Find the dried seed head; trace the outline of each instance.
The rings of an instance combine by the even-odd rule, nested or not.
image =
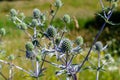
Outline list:
[[[82,37],[80,36],[78,37],[77,37],[75,41],[76,45],[82,45],[83,43],[84,42]]]
[[[103,49],[103,45],[102,42],[99,41],[95,43],[95,48],[97,51],[101,51]]]
[[[56,0],[55,5],[55,7],[59,8],[64,4],[60,1],[62,0]]]
[[[4,28],[1,28],[0,31],[0,35],[3,36],[7,33],[6,32]]]
[[[63,39],[60,43],[60,45],[62,52],[66,52],[70,51],[72,47],[71,42],[69,39]]]
[[[16,10],[15,9],[11,9],[10,12],[10,16],[13,17],[17,15],[18,14]]]
[[[70,23],[70,19],[71,19],[69,15],[67,14],[65,14],[63,18],[63,21],[66,23]]]
[[[39,26],[38,25],[38,21],[35,19],[33,19],[31,25],[33,27]]]
[[[33,17],[36,19],[40,18],[40,13],[41,13],[39,9],[35,8],[33,11]]]
[[[57,33],[55,28],[52,26],[48,27],[48,28],[46,32],[46,34],[50,37],[55,37],[56,32]]]
[[[34,44],[33,46],[32,42],[27,42],[25,46],[26,50],[28,51],[32,51],[34,48]]]

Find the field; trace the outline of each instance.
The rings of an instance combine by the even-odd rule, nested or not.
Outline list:
[[[28,42],[28,38],[25,33],[24,33],[17,28],[16,27],[9,19],[7,15],[8,15],[11,8],[14,8],[20,12],[24,12],[27,16],[29,19],[32,14],[33,9],[36,8],[40,9],[43,12],[47,11],[48,14],[50,3],[52,3],[55,1],[51,0],[27,0],[25,1],[0,1],[0,27],[4,27],[6,30],[6,34],[3,38],[2,41],[4,42],[0,43],[4,46],[0,47],[5,50],[6,50],[6,55],[14,54],[16,57],[14,61],[13,62],[14,64],[19,65],[29,71],[31,67],[28,68],[28,66],[32,66],[30,64],[31,62],[27,59],[25,57],[25,52],[24,52],[20,50],[25,50],[25,44],[27,40]],[[85,38],[85,43],[89,43],[90,46],[91,44],[91,40],[92,42],[93,38],[97,32],[97,30],[95,29],[88,29],[84,28],[85,23],[90,19],[94,18],[96,12],[100,11],[101,9],[101,7],[99,3],[99,0],[77,0],[62,0],[64,4],[62,8],[58,11],[58,13],[55,19],[58,19],[55,24],[55,25],[59,25],[59,23],[58,21],[61,21],[57,18],[62,18],[63,15],[67,13],[68,14],[73,17],[74,15],[79,21],[79,29],[77,29],[73,27],[69,30],[71,31],[67,36],[71,39],[73,40],[75,37],[80,35],[84,37],[82,38]],[[110,70],[102,71],[100,73],[100,80],[120,80],[120,65],[117,65],[118,69],[114,71],[108,71]],[[45,71],[45,75],[39,80],[62,80],[58,78],[60,77],[55,77],[55,70],[56,68],[47,63],[43,66],[47,67],[47,70]],[[86,70],[84,71],[79,73],[78,76],[78,80],[95,80],[96,75],[96,71],[94,70]],[[34,78],[32,78],[27,74],[26,74],[23,72],[16,69],[14,69],[15,71],[14,75],[13,80],[34,80]],[[8,66],[4,65],[2,66],[6,66],[1,69],[5,76],[8,76]],[[78,62],[82,61],[83,57],[79,56],[73,61]],[[6,56],[1,59],[8,60],[8,59]],[[120,58],[115,56],[115,60],[120,60],[118,59]],[[3,76],[0,76],[0,80],[5,80],[1,77]],[[120,10],[120,5],[118,5],[118,10]],[[50,59],[50,60],[54,61],[55,60],[54,58]],[[86,54],[86,52],[83,53]],[[88,65],[88,64],[89,63],[85,64]],[[106,2],[105,4],[107,4]],[[72,37],[71,35],[72,33]],[[93,56],[95,56],[94,54]],[[64,78],[63,80],[65,80]]]

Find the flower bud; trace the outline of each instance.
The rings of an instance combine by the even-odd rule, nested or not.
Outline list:
[[[59,45],[60,41],[61,38],[59,36],[57,39],[56,37],[55,44],[58,46]]]
[[[33,45],[35,46],[39,46],[39,41],[35,39],[35,40],[32,41]]]
[[[12,61],[13,60],[15,59],[14,55],[11,55],[7,58]]]
[[[25,17],[24,13],[20,13],[20,16],[23,20]]]
[[[31,51],[34,49],[34,44],[33,46],[32,42],[27,42],[25,46],[26,50]]]
[[[112,63],[114,62],[114,60],[110,54],[109,53],[105,54],[105,57],[103,57],[107,60],[105,61],[108,61]]]
[[[71,19],[69,15],[67,14],[65,14],[63,18],[63,21],[66,23],[70,23],[70,19]]]
[[[40,18],[40,13],[41,13],[39,9],[37,9],[37,8],[33,10],[33,17],[36,19]]]
[[[55,5],[55,7],[59,8],[64,4],[60,1],[62,0],[56,0]]]
[[[35,52],[33,51],[26,51],[26,57],[32,60],[36,59],[35,58]]]
[[[17,15],[18,14],[16,10],[15,9],[11,9],[10,12],[10,16],[13,17]]]
[[[95,43],[95,46],[96,50],[101,51],[103,49],[103,45],[102,42],[99,41]]]
[[[41,56],[39,55],[37,55],[36,58],[37,61],[41,61]]]
[[[46,32],[47,36],[52,37],[54,37],[56,33],[57,33],[55,28],[52,26],[48,27],[48,28]]]
[[[113,2],[112,4],[112,8],[116,8],[118,6],[117,2]]]
[[[38,25],[38,21],[35,19],[33,19],[31,25],[33,27],[39,26]]]
[[[45,14],[41,14],[40,17],[40,18],[43,23],[46,19],[46,15]]]
[[[60,47],[62,51],[62,52],[66,52],[70,51],[72,47],[71,42],[69,39],[65,39],[60,42]]]
[[[82,37],[80,36],[78,37],[77,37],[75,41],[76,45],[82,45],[83,43],[84,42]]]
[[[37,37],[40,38],[42,38],[42,34],[41,33],[37,33]]]
[[[6,32],[4,28],[1,28],[0,31],[0,35],[3,36],[7,33]]]
[[[27,25],[26,24],[22,22],[23,23],[18,23],[17,26],[19,28],[22,30],[26,30],[27,29]]]

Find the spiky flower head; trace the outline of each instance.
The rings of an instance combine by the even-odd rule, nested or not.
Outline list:
[[[26,30],[27,29],[27,25],[23,22],[22,23],[18,23],[17,26],[19,28],[22,30]]]
[[[0,35],[3,36],[7,33],[6,32],[4,28],[1,28],[0,31]]]
[[[59,37],[58,36],[55,40],[55,44],[58,46],[60,42],[61,38]]]
[[[34,48],[34,46],[32,42],[27,42],[25,46],[26,50],[28,51],[32,51]]]
[[[104,58],[107,60],[108,60],[112,57],[111,56],[108,52],[107,55],[106,53]]]
[[[84,42],[83,38],[80,36],[78,36],[75,41],[75,44],[78,45],[82,45]]]
[[[31,25],[33,27],[39,26],[38,25],[38,21],[35,19],[33,19]]]
[[[95,48],[97,51],[101,51],[103,49],[103,45],[102,42],[98,41],[95,43]]]
[[[63,53],[64,52],[70,52],[72,47],[71,41],[68,39],[63,39],[60,43],[60,47]]]
[[[65,14],[63,17],[63,21],[66,23],[70,23],[71,18],[70,17],[68,14]]]
[[[18,14],[16,10],[15,9],[11,9],[10,12],[10,16],[13,17],[17,15]]]
[[[47,36],[51,37],[55,37],[56,32],[57,33],[55,28],[53,26],[49,26],[46,32]]]
[[[40,13],[42,12],[38,9],[36,7],[33,11],[33,17],[36,19],[40,18]]]
[[[63,4],[61,0],[56,0],[55,5],[55,7],[60,8]]]

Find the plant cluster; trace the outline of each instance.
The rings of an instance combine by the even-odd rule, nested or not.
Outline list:
[[[109,63],[114,62],[113,58],[109,55],[111,54],[106,54],[105,56],[101,56],[101,52],[103,52],[106,48],[106,46],[103,46],[102,42],[98,41],[97,40],[104,28],[106,23],[109,22],[109,19],[112,14],[113,10],[116,6],[117,5],[113,5],[110,9],[108,14],[104,11],[104,7],[102,1],[103,0],[100,0],[101,4],[102,5],[105,19],[105,22],[95,38],[95,39],[88,52],[87,55],[81,53],[84,51],[83,44],[85,44],[82,36],[78,36],[75,40],[71,40],[64,36],[68,32],[66,28],[68,23],[70,23],[72,18],[67,14],[64,15],[62,19],[63,22],[65,27],[64,28],[63,30],[59,31],[56,28],[53,24],[54,20],[55,17],[58,11],[63,5],[62,1],[60,0],[56,0],[54,4],[55,10],[51,9],[49,15],[51,18],[48,25],[47,24],[47,28],[44,28],[48,18],[47,13],[45,13],[41,12],[38,8],[35,8],[33,11],[31,20],[29,23],[25,21],[25,17],[24,13],[20,13],[14,9],[11,9],[9,15],[10,20],[15,24],[17,28],[24,32],[29,38],[25,45],[25,51],[24,51],[26,56],[25,56],[30,62],[31,60],[31,66],[34,68],[30,70],[32,71],[28,71],[23,68],[12,63],[12,62],[14,59],[14,55],[11,55],[7,58],[9,58],[10,62],[4,61],[5,60],[0,60],[0,62],[7,64],[10,66],[9,71],[9,80],[12,80],[13,72],[13,67],[14,67],[27,73],[32,77],[36,79],[37,80],[43,75],[45,70],[47,70],[48,69],[44,67],[44,64],[48,63],[59,69],[55,73],[56,76],[64,75],[66,76],[66,80],[78,80],[77,77],[77,73],[78,73],[87,69],[91,69],[96,70],[96,80],[99,80],[99,72],[103,70],[104,66]],[[98,55],[97,59],[97,63],[99,64],[96,65],[89,60],[89,56],[91,52],[92,51]],[[82,62],[74,63],[74,61],[77,56],[83,56],[84,58]],[[58,63],[50,61],[45,57],[50,56],[50,58],[55,57],[55,58]],[[5,31],[2,27],[0,30],[0,32],[1,36],[5,35]],[[84,62],[88,62],[90,65],[85,67],[84,69],[83,65],[86,63]],[[3,74],[3,77],[7,80],[5,76]],[[104,17],[100,14],[97,15],[99,15],[102,17]],[[102,63],[102,59],[104,60]],[[117,1],[112,1],[115,2]]]

